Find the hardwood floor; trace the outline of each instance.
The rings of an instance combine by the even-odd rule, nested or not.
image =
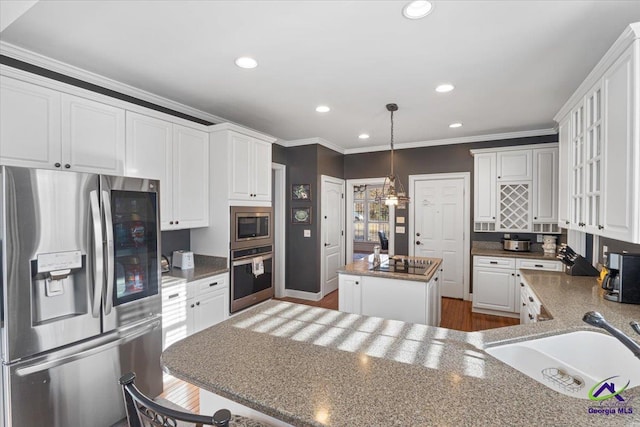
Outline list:
[[[441,327],[468,332],[490,329],[519,324],[519,319],[473,313],[471,311],[471,301],[466,301],[448,298],[442,298],[442,316]],[[164,379],[164,391],[160,396],[193,412],[199,413],[199,392],[197,387],[165,374]],[[311,301],[293,298],[280,298],[279,300],[336,310],[338,309],[338,291],[334,291],[319,301]]]

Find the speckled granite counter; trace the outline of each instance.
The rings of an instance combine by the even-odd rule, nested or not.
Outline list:
[[[633,414],[611,415],[589,414],[588,409],[594,402],[565,396],[555,392],[486,354],[483,349],[497,342],[558,333],[576,329],[593,329],[579,320],[585,311],[596,309],[619,328],[629,332],[627,321],[640,318],[640,307],[602,301],[595,279],[570,277],[562,273],[523,271],[523,276],[555,318],[550,321],[470,333],[338,312],[314,307],[272,301],[256,307],[173,345],[163,353],[162,362],[171,374],[205,389],[297,426],[369,426],[386,425],[409,426],[442,425],[551,425],[574,426],[631,425],[640,423],[640,410],[636,409]],[[626,401],[640,398],[640,386],[624,392]],[[592,355],[606,363],[606,355]]]
[[[163,277],[167,276],[186,279],[188,282],[228,272],[230,270],[227,266],[227,258],[194,254],[194,269],[184,270],[176,268],[171,268],[169,272],[163,273]]]
[[[343,274],[361,275],[395,279],[417,281],[428,282],[438,270],[442,263],[442,259],[438,258],[412,257],[407,256],[403,256],[400,258],[406,258],[410,260],[421,260],[430,262],[429,267],[423,275],[411,274],[396,272],[389,272],[376,270],[372,270],[373,265],[366,260],[356,261],[341,268],[336,272]]]

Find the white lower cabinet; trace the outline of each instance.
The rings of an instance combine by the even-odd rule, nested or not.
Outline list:
[[[541,259],[474,256],[473,281],[473,297],[472,312],[497,315],[516,318],[521,317],[521,282],[520,269],[526,269],[552,271],[562,271],[562,266],[560,261]]]
[[[187,286],[186,316],[187,324],[187,336],[205,329],[223,321],[229,317],[229,291],[227,275],[223,274],[191,282]]]
[[[520,324],[534,323],[537,322],[542,310],[542,305],[540,301],[528,285],[525,280],[520,280],[519,286],[521,298],[520,299]]]
[[[439,282],[439,275],[434,276],[429,282],[416,281],[367,276],[359,276],[344,274],[339,274],[339,310],[346,312],[409,322],[438,326],[441,318],[441,308]]]
[[[162,348],[164,349],[187,336],[188,325],[187,318],[187,284],[185,279],[173,281],[168,287],[163,284],[161,297],[162,305]]]
[[[362,314],[360,285],[362,280],[361,276],[339,274],[339,287],[338,291],[339,303],[339,311],[357,314]]]

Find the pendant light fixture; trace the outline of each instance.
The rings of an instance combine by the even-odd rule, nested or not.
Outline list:
[[[393,205],[395,206],[399,204],[404,207],[410,200],[407,196],[403,186],[399,178],[394,172],[394,127],[393,118],[394,112],[398,110],[397,104],[393,103],[385,105],[390,114],[391,120],[391,153],[390,151],[391,165],[390,174],[385,179],[382,192],[378,198],[378,201],[383,201],[388,206]]]

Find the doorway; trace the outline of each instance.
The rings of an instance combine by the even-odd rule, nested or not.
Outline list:
[[[415,256],[442,258],[441,293],[443,297],[469,300],[470,216],[470,173],[459,173],[416,175],[409,177],[409,186],[412,214],[409,221],[409,254]]]
[[[338,289],[338,275],[337,270],[345,265],[344,246],[344,196],[345,184],[344,180],[328,176],[321,175],[321,237],[320,241],[321,249],[321,298]]]

